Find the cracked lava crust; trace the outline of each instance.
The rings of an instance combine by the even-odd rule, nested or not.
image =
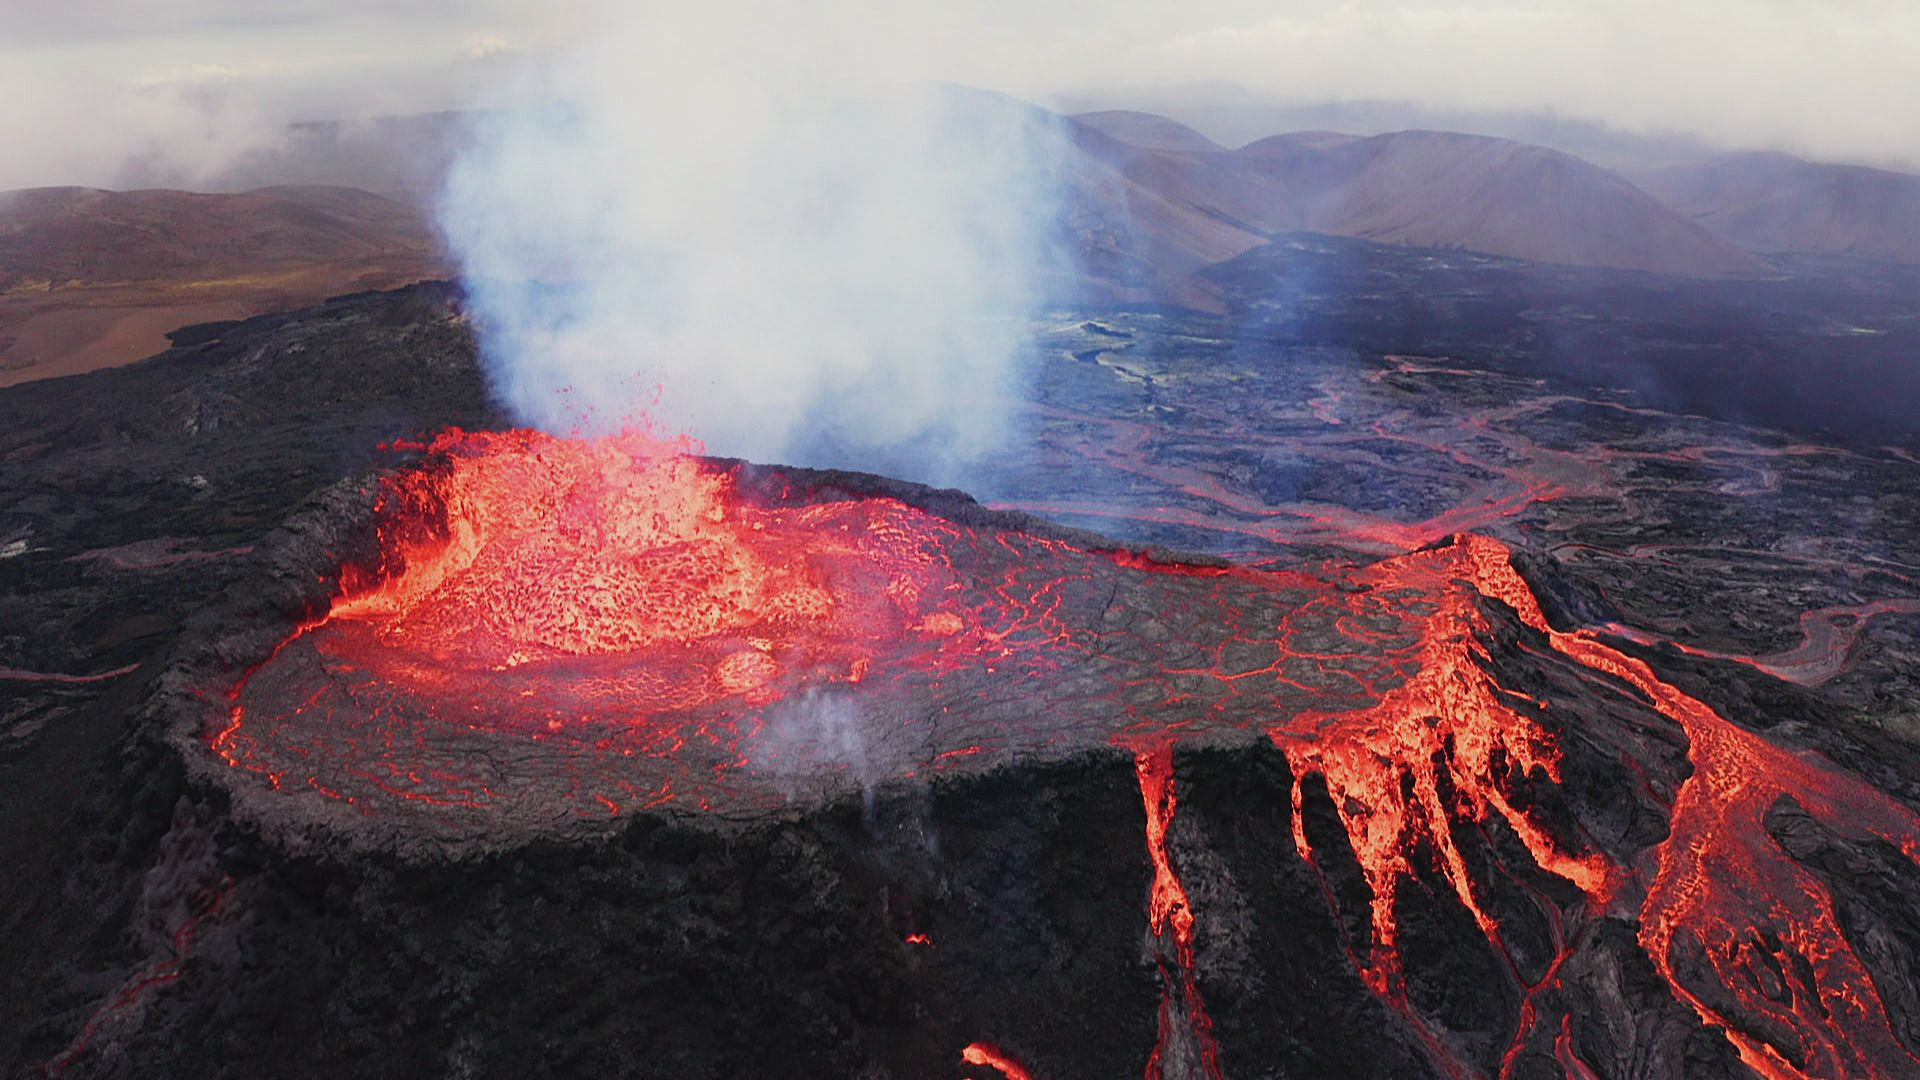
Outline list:
[[[1536,1003],[1556,993],[1580,928],[1612,915],[1636,919],[1638,943],[1675,996],[1762,1075],[1903,1075],[1919,1068],[1822,883],[1773,838],[1779,814],[1803,814],[1848,842],[1920,857],[1920,825],[1905,807],[1811,753],[1780,748],[1667,682],[1618,637],[1553,623],[1502,542],[1466,533],[1365,566],[1274,570],[1149,558],[935,492],[872,494],[810,475],[717,463],[638,433],[594,441],[450,431],[414,466],[341,493],[282,537],[279,559],[314,571],[314,611],[240,669],[200,677],[182,736],[251,818],[376,846],[506,844],[518,838],[591,836],[642,810],[716,820],[760,817],[878,787],[1114,747],[1134,756],[1153,883],[1145,906],[1165,993],[1148,1074],[1219,1075],[1221,1053],[1194,965],[1209,914],[1190,896],[1168,834],[1178,814],[1175,749],[1271,744],[1291,770],[1292,833],[1272,836],[1321,872],[1325,902],[1348,922],[1347,958],[1369,988],[1420,1032],[1436,1072],[1473,1074],[1457,1040],[1411,1006],[1400,922],[1402,892],[1423,878],[1451,893],[1522,988],[1521,1016],[1500,1071],[1543,1038],[1568,1076],[1586,1069],[1567,1031],[1535,1031]],[[1571,769],[1588,785],[1637,786],[1670,820],[1651,841],[1566,792]],[[1341,827],[1334,856],[1357,864],[1361,889],[1345,888],[1320,862],[1330,839],[1310,834],[1305,806],[1324,789]],[[988,1031],[964,1061],[1021,1076],[1017,1031]],[[1516,902],[1548,930],[1514,945],[1507,925]]]

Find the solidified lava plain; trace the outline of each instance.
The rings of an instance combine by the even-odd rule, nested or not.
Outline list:
[[[0,532],[5,612],[46,633],[4,642],[8,768],[25,769],[5,813],[79,822],[40,851],[16,836],[8,919],[31,1004],[8,1006],[5,1047],[22,1074],[1034,1077],[1504,1076],[1913,1076],[1920,1062],[1920,722],[1911,705],[1920,597],[1920,466],[1904,446],[1840,445],[1660,409],[1625,391],[1511,373],[1526,357],[1421,356],[1249,341],[1221,321],[1157,313],[1069,312],[1037,331],[1046,359],[1022,412],[1026,449],[983,464],[962,495],[865,475],[720,461],[642,432],[584,441],[513,430],[487,408],[463,319],[444,293],[416,288],[250,324],[147,365],[24,389]],[[102,402],[114,395],[157,403],[128,420]]]

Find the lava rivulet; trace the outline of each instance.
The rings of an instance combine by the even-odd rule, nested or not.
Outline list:
[[[1159,958],[1163,987],[1158,1039],[1145,1071],[1147,1080],[1161,1080],[1166,1074],[1165,1061],[1174,1038],[1189,1032],[1201,1074],[1208,1080],[1220,1080],[1221,1070],[1211,1024],[1197,985],[1193,937],[1195,918],[1191,902],[1173,864],[1166,835],[1177,809],[1172,740],[1163,740],[1136,753],[1136,771],[1145,809],[1147,849],[1153,868],[1153,882],[1148,903],[1149,925],[1156,939],[1172,937],[1174,971],[1168,971],[1168,957]],[[1184,1015],[1186,1023],[1176,1032],[1176,1012]],[[1178,1006],[1174,994],[1175,982],[1179,991]]]
[[[1638,911],[1640,941],[1677,996],[1767,1075],[1897,1075],[1920,1066],[1900,1040],[1823,884],[1770,837],[1763,819],[1789,797],[1838,835],[1920,855],[1920,827],[1904,807],[1820,759],[1781,749],[1678,690],[1594,632],[1555,630],[1498,540],[1467,535],[1357,568],[1330,565],[1313,573],[1176,565],[1089,547],[981,512],[964,522],[894,499],[742,484],[741,473],[640,435],[588,442],[514,432],[443,436],[423,463],[384,482],[374,512],[382,553],[373,565],[344,568],[332,607],[239,681],[205,731],[210,748],[252,781],[253,798],[301,798],[341,823],[403,821],[418,830],[544,829],[657,805],[741,812],[869,784],[1110,743],[1134,754],[1152,881],[1145,908],[1164,981],[1161,1040],[1147,1071],[1156,1076],[1176,1029],[1201,1074],[1224,1072],[1202,995],[1201,927],[1169,832],[1176,819],[1176,747],[1189,742],[1271,739],[1294,771],[1294,845],[1318,868],[1304,821],[1305,780],[1323,779],[1369,893],[1368,944],[1353,956],[1363,978],[1420,1027],[1406,996],[1397,899],[1411,880],[1439,881],[1505,958],[1504,928],[1458,835],[1504,822],[1537,870],[1575,886],[1547,919]],[[1669,836],[1646,853],[1606,853],[1537,808],[1559,796],[1564,732],[1583,718],[1502,687],[1490,647],[1499,607],[1513,610],[1506,625],[1610,696],[1627,687],[1685,733],[1693,771],[1677,788]],[[1507,959],[1526,1001],[1514,1045],[1532,1033],[1534,998],[1559,969],[1529,980]],[[1025,1070],[983,1043],[966,1060],[1015,1076]],[[1718,987],[1673,958],[1681,946],[1700,949]],[[1564,1019],[1552,1054],[1579,1064]],[[1759,988],[1755,965],[1783,974]]]
[[[1849,652],[1870,620],[1885,615],[1920,615],[1920,598],[1887,598],[1865,602],[1832,606],[1803,613],[1800,622],[1802,640],[1798,646],[1760,657],[1721,652],[1675,642],[1675,647],[1691,654],[1746,664],[1775,677],[1804,686],[1818,686],[1842,672]],[[1663,639],[1629,626],[1611,625],[1605,628],[1611,634],[1644,644],[1659,644]]]
[[[1033,1080],[1032,1074],[1005,1052],[990,1044],[972,1043],[962,1050],[962,1061],[966,1064],[991,1068],[1002,1074],[1005,1080]]]
[[[1366,708],[1335,712],[1305,711],[1270,731],[1295,768],[1295,842],[1305,855],[1311,852],[1300,818],[1301,783],[1312,774],[1324,777],[1372,893],[1373,957],[1365,972],[1377,992],[1399,996],[1395,901],[1400,885],[1414,877],[1413,853],[1424,844],[1438,855],[1439,872],[1481,928],[1497,944],[1499,925],[1482,907],[1452,829],[1458,819],[1481,821],[1496,813],[1515,831],[1539,866],[1575,884],[1596,901],[1605,903],[1611,869],[1599,855],[1570,853],[1509,800],[1510,774],[1559,781],[1559,760],[1550,735],[1489,677],[1483,636],[1489,627],[1477,597],[1491,594],[1479,556],[1490,541],[1471,536],[1431,558],[1389,561],[1374,568],[1391,583],[1435,598],[1414,676]],[[1474,583],[1474,591],[1440,588],[1442,578],[1452,574]]]
[[[1746,1064],[1768,1077],[1906,1075],[1920,1067],[1920,1058],[1896,1036],[1873,980],[1840,926],[1829,890],[1812,872],[1795,862],[1768,832],[1763,818],[1783,801],[1796,800],[1828,826],[1855,840],[1890,844],[1910,859],[1920,859],[1920,817],[1882,793],[1813,755],[1790,753],[1722,717],[1709,706],[1661,680],[1644,661],[1623,654],[1590,633],[1552,630],[1524,580],[1513,570],[1502,544],[1471,537],[1464,546],[1472,553],[1481,590],[1506,602],[1565,656],[1637,689],[1686,730],[1694,772],[1683,784],[1672,808],[1672,832],[1655,853],[1656,863],[1640,914],[1640,942],[1677,995],[1728,1036]],[[1725,991],[1738,1000],[1744,1015],[1727,1016],[1677,974],[1672,951],[1683,933],[1698,942]],[[1770,967],[1778,973],[1779,983],[1770,987],[1753,972]]]

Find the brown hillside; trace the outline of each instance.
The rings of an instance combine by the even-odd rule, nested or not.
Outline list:
[[[358,189],[290,185],[236,194],[205,194],[166,190],[116,192],[79,188],[32,189],[0,193],[0,386],[138,360],[166,348],[166,332],[191,323],[232,319],[305,306],[333,294],[390,287],[446,273],[431,226],[419,210]]]
[[[1779,153],[1733,154],[1700,165],[1675,167],[1644,175],[1642,184],[1671,207],[1732,242],[1754,251],[1844,254],[1920,264],[1920,176],[1871,168],[1810,162]]]

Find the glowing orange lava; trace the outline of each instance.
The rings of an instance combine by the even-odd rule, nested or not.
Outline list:
[[[733,479],[674,445],[638,433],[582,442],[516,430],[500,434],[449,432],[430,447],[451,460],[450,468],[401,474],[381,507],[387,567],[348,579],[328,618],[363,624],[380,648],[366,659],[406,654],[434,662],[405,673],[418,682],[566,659],[620,656],[630,678],[636,660],[647,668],[645,683],[628,683],[623,699],[640,712],[739,696],[759,704],[779,696],[794,674],[857,682],[876,645],[911,635],[942,638],[962,629],[960,616],[937,608],[950,581],[936,519],[880,498],[768,510],[729,497]]]
[[[1601,642],[1590,632],[1557,632],[1548,625],[1530,589],[1511,566],[1505,546],[1474,536],[1461,545],[1472,555],[1479,589],[1510,604],[1527,624],[1547,635],[1553,648],[1595,672],[1615,677],[1645,694],[1659,711],[1683,725],[1695,771],[1683,784],[1672,808],[1672,834],[1656,850],[1657,865],[1640,911],[1640,942],[1677,995],[1707,1023],[1723,1030],[1747,1065],[1767,1077],[1912,1075],[1920,1061],[1894,1033],[1877,988],[1839,924],[1826,885],[1788,855],[1766,830],[1763,818],[1784,800],[1796,800],[1828,827],[1854,840],[1887,842],[1912,859],[1920,858],[1920,818],[1886,795],[1812,754],[1793,754],[1726,720],[1710,707],[1659,679],[1647,664]],[[1744,1017],[1725,1016],[1682,978],[1674,967],[1673,948],[1683,934],[1699,944],[1723,987],[1740,1003]],[[1778,972],[1771,986],[1755,972]]]
[[[962,1050],[962,1061],[967,1064],[994,1068],[1008,1080],[1033,1080],[1032,1074],[1017,1061],[998,1048],[990,1044],[976,1042],[969,1045]]]
[[[1160,1037],[1146,1074],[1158,1077],[1176,1034],[1206,1076],[1222,1073],[1195,961],[1196,913],[1167,840],[1177,809],[1173,762],[1180,742],[1218,736],[1271,738],[1294,769],[1294,845],[1318,867],[1301,812],[1307,778],[1323,779],[1370,894],[1370,947],[1353,961],[1369,985],[1422,1029],[1407,1003],[1396,903],[1422,854],[1512,971],[1525,997],[1509,1064],[1534,1025],[1534,994],[1555,980],[1565,944],[1543,977],[1521,979],[1454,828],[1504,823],[1538,866],[1584,893],[1586,916],[1639,909],[1639,941],[1676,994],[1766,1076],[1916,1075],[1920,1062],[1900,1043],[1871,977],[1840,926],[1828,888],[1770,837],[1763,819],[1789,798],[1835,833],[1920,857],[1920,820],[1895,801],[1814,755],[1788,752],[1722,717],[1592,631],[1555,631],[1502,543],[1479,535],[1317,574],[1167,564],[1009,529],[971,528],[888,498],[748,495],[734,472],[640,433],[593,441],[449,432],[424,463],[387,481],[377,509],[379,564],[346,571],[330,611],[241,681],[207,741],[230,764],[346,804],[362,796],[478,811],[607,816],[668,801],[781,796],[754,769],[829,738],[782,746],[769,709],[831,689],[846,700],[808,710],[808,723],[835,723],[836,709],[873,701],[894,757],[868,762],[868,783],[1104,739],[1134,753],[1152,880],[1145,907],[1163,978]],[[1562,751],[1543,718],[1583,722],[1496,682],[1488,600],[1504,602],[1533,636],[1608,694],[1631,690],[1685,731],[1693,770],[1673,800],[1670,836],[1630,865],[1616,865],[1580,836],[1555,835],[1526,808],[1560,783]],[[1407,530],[1364,529],[1369,542],[1403,545],[1461,521],[1485,521],[1550,490],[1543,484]],[[550,790],[490,760],[500,736],[554,749],[563,775]],[[991,1045],[973,1043],[964,1059],[1018,1079],[1030,1074]],[[1705,956],[1713,992],[1675,964],[1681,944]],[[1564,1020],[1553,1050],[1570,1074],[1582,1069]]]
[[[1157,937],[1171,932],[1182,1006],[1204,1076],[1219,1080],[1221,1073],[1211,1020],[1206,1011],[1195,979],[1193,938],[1194,916],[1191,902],[1173,865],[1166,835],[1178,807],[1173,771],[1173,741],[1169,738],[1136,753],[1136,769],[1145,808],[1147,849],[1155,872],[1148,907],[1151,930]],[[1157,1043],[1145,1070],[1146,1080],[1160,1080],[1164,1075],[1164,1063],[1175,1028],[1172,981],[1164,957],[1160,963],[1164,983]]]
[[[1303,780],[1316,774],[1324,778],[1372,893],[1372,956],[1363,971],[1376,992],[1399,997],[1398,929],[1394,910],[1399,887],[1414,876],[1410,855],[1424,844],[1438,854],[1441,875],[1490,940],[1499,946],[1499,925],[1482,907],[1451,827],[1455,820],[1483,821],[1495,813],[1515,831],[1539,866],[1575,884],[1600,904],[1607,898],[1610,869],[1602,856],[1567,853],[1542,827],[1511,804],[1509,790],[1516,775],[1559,782],[1559,757],[1549,734],[1520,706],[1545,707],[1500,688],[1488,673],[1484,638],[1490,629],[1477,597],[1488,592],[1486,553],[1495,542],[1472,536],[1420,558],[1387,561],[1368,570],[1383,586],[1416,589],[1433,603],[1413,675],[1368,708],[1337,712],[1306,712],[1269,732],[1294,767],[1294,840],[1299,851],[1312,857],[1300,812]],[[1474,590],[1436,588],[1447,577],[1474,582]]]

